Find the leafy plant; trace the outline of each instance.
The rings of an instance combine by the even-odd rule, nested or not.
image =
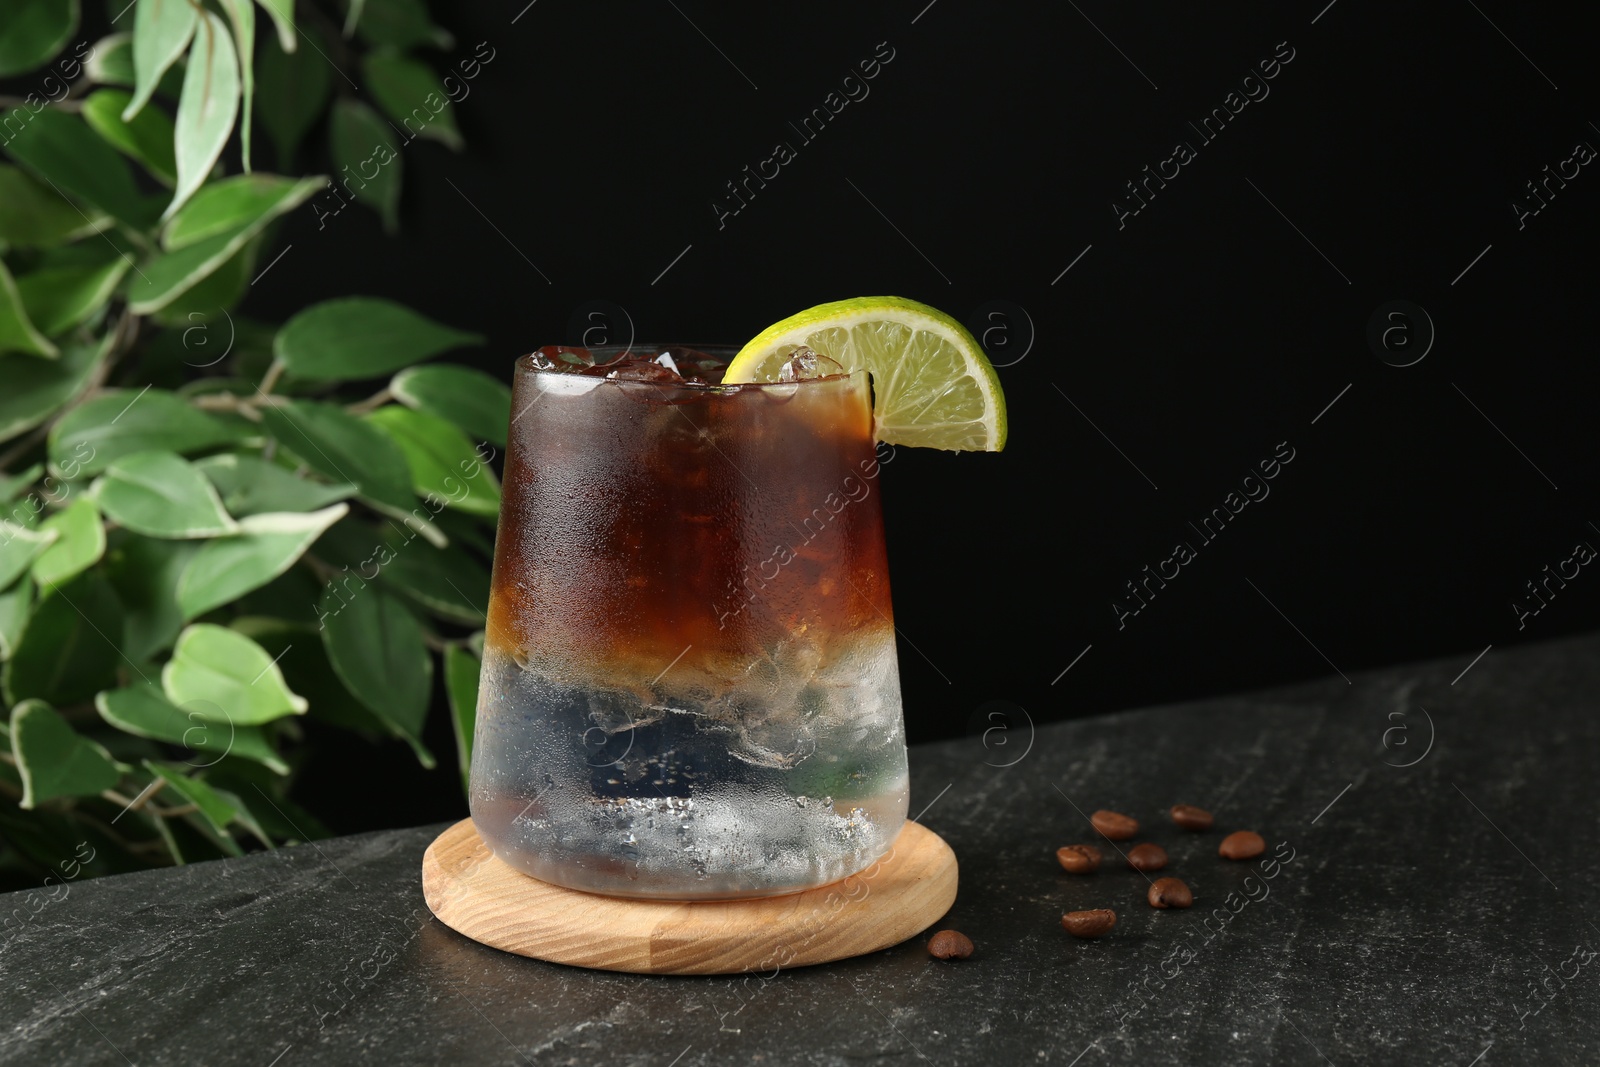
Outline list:
[[[350,202],[363,202],[394,226],[404,145],[418,136],[461,148],[450,96],[494,56],[481,51],[443,79],[416,51],[450,46],[419,0],[353,0],[336,11],[286,0],[143,0],[112,0],[106,18],[131,30],[78,42],[79,0],[26,0],[7,12],[0,75],[25,89],[0,104],[0,422],[0,877],[35,880],[65,863],[94,874],[240,853],[252,840],[268,848],[326,833],[287,793],[304,753],[302,719],[408,743],[425,766],[436,764],[422,738],[440,656],[462,774],[466,770],[499,487],[490,463],[504,443],[510,391],[479,371],[421,362],[479,339],[385,300],[355,296],[315,304],[277,327],[233,314],[253,280],[273,264],[274,232],[289,211],[312,211],[322,228]],[[321,122],[335,179],[260,172],[252,125],[264,128],[286,173]]]

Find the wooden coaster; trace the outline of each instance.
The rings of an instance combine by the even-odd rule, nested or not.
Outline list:
[[[722,974],[811,965],[865,954],[898,944],[928,928],[948,911],[956,896],[959,870],[954,852],[936,833],[908,820],[888,853],[874,865],[846,879],[799,893],[745,900],[680,902],[625,899],[577,891],[541,881],[512,868],[492,855],[469,818],[449,827],[427,848],[422,865],[423,894],[431,910],[444,924],[487,946],[552,962],[605,970],[653,974]]]

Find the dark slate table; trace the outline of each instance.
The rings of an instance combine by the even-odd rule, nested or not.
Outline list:
[[[1031,729],[1021,718],[973,738],[913,750],[913,810],[952,844],[963,863],[960,898],[944,921],[977,941],[977,955],[959,964],[930,959],[920,938],[869,957],[771,976],[660,979],[588,972],[502,954],[466,940],[431,918],[419,892],[419,857],[440,826],[369,834],[232,860],[82,883],[7,935],[0,950],[0,1063],[81,1064],[628,1064],[681,1067],[705,1064],[1436,1064],[1468,1066],[1600,1063],[1600,940],[1594,887],[1600,844],[1593,780],[1600,749],[1600,635],[1355,675],[1289,688]],[[1190,911],[1156,911],[1144,904],[1145,877],[1111,860],[1093,877],[1066,876],[1052,857],[1057,845],[1090,839],[1083,813],[1104,806],[1137,815],[1198,897]],[[1217,859],[1221,830],[1257,828],[1285,861],[1266,867]],[[1061,911],[1106,905],[1120,914],[1113,936],[1075,941],[1057,925]],[[1176,832],[1162,814],[1178,800],[1214,809],[1219,828],[1201,836]]]

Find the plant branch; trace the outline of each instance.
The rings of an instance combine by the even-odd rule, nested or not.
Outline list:
[[[281,360],[274,359],[263,379],[258,392],[264,396],[270,394],[278,382],[286,368]]]
[[[361,415],[376,409],[387,403],[394,398],[390,389],[386,387],[371,396],[361,401],[346,405],[346,411],[354,415]]]
[[[214,411],[225,411],[239,414],[253,422],[262,422],[262,416],[259,410],[263,407],[284,407],[289,403],[288,399],[275,395],[267,395],[259,392],[249,397],[242,397],[233,393],[219,392],[190,396],[190,403],[201,410]]]
[[[131,799],[124,796],[112,789],[102,790],[100,797],[123,806],[124,811],[137,811],[164,788],[167,783],[166,778],[158,778],[154,788],[143,794]]]

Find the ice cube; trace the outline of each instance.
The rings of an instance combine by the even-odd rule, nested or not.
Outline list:
[[[580,372],[594,366],[594,356],[587,348],[572,346],[550,345],[538,349],[529,356],[529,360],[536,369],[547,371]]]
[[[796,348],[788,357],[779,370],[777,380],[785,383],[799,381],[846,373],[842,364],[803,345]]]
[[[605,376],[608,381],[634,381],[661,384],[682,384],[685,379],[673,369],[654,361],[628,356],[611,364]]]
[[[553,375],[540,382],[540,389],[542,393],[571,396],[585,394],[602,385],[603,378],[590,372],[562,374]]]
[[[714,385],[720,383],[727,363],[703,352],[684,346],[670,346],[658,349],[608,350],[598,351],[576,346],[551,345],[539,349],[526,357],[533,367],[542,371],[623,381],[641,381],[659,384],[681,384]]]

